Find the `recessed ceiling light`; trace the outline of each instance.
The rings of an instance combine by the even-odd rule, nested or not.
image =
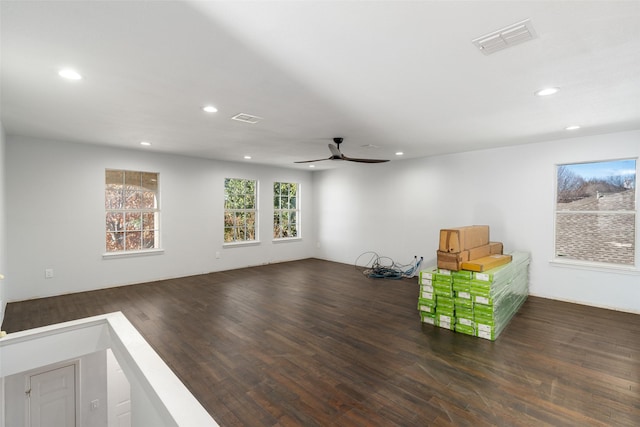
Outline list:
[[[147,146],[151,146],[151,143],[146,141],[142,141],[141,140],[140,145]]]
[[[397,156],[402,156],[404,153],[400,151],[399,151],[394,154]]]
[[[315,165],[309,165],[309,168],[315,168]]]
[[[214,113],[218,111],[217,108],[211,105],[208,105],[203,107],[203,111],[207,112],[208,113]]]
[[[565,128],[565,130],[570,131],[580,129],[580,126],[576,125],[571,125],[573,126],[569,126]]]
[[[559,90],[559,88],[555,87],[550,87],[548,88],[544,88],[537,91],[535,93],[536,96],[547,96],[552,95],[558,92]]]
[[[82,79],[82,76],[76,71],[72,69],[62,69],[58,72],[59,76],[69,80],[78,80]]]
[[[249,160],[253,157],[250,157],[252,156],[246,155],[245,154],[244,159]]]

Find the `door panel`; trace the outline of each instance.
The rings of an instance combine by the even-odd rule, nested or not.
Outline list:
[[[76,414],[75,365],[70,365],[39,374],[30,376],[29,381],[30,391],[29,396],[30,427],[76,427]]]

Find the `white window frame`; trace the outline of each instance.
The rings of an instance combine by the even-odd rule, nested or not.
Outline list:
[[[144,214],[152,213],[154,218],[154,226],[153,230],[154,236],[154,242],[153,247],[136,249],[126,249],[126,235],[128,231],[126,228],[126,223],[122,230],[125,241],[125,245],[123,250],[115,251],[108,251],[106,241],[108,233],[113,233],[113,230],[108,230],[106,223],[104,223],[105,239],[105,251],[102,258],[113,258],[155,254],[163,253],[164,251],[161,246],[160,201],[160,173],[158,172],[105,168],[105,221],[109,212],[117,213],[121,213],[126,217],[126,213],[139,213],[143,218]],[[128,209],[123,206],[118,208],[106,207],[107,197],[107,179],[106,177],[108,172],[119,172],[130,173],[151,174],[155,175],[156,185],[154,200],[154,208],[141,208]],[[137,191],[143,191],[142,181]],[[139,232],[144,233],[144,224]],[[123,181],[123,188],[127,186]]]
[[[259,204],[259,182],[257,179],[243,178],[225,178],[224,183],[224,213],[223,236],[223,246],[251,245],[259,243],[259,212],[258,208]],[[227,201],[228,197],[227,190],[227,180],[249,181],[254,183],[254,208],[230,209],[227,208]],[[231,212],[243,214],[253,213],[254,217],[254,239],[241,239],[239,240],[235,238],[230,241],[226,241],[227,223],[227,214]]]
[[[296,182],[275,181],[273,187],[273,192],[274,210],[272,228],[273,232],[272,235],[273,241],[287,241],[301,239],[301,211],[300,207],[301,187],[300,183]],[[287,208],[285,209],[275,207],[275,200],[278,195],[275,192],[275,188],[276,184],[280,184],[295,185],[296,190],[295,199],[296,200],[294,209]],[[279,237],[275,236],[276,216],[282,213],[295,214],[295,223],[296,235],[288,237]]]
[[[640,254],[638,250],[639,232],[638,228],[639,222],[637,205],[638,187],[637,189],[639,163],[638,158],[629,157],[627,158],[597,160],[556,164],[554,170],[555,174],[554,207],[554,212],[553,223],[554,227],[553,240],[553,258],[551,262],[556,265],[601,270],[605,270],[609,269],[636,274],[640,272],[639,263]],[[565,166],[621,161],[630,160],[635,161],[635,179],[634,196],[635,200],[634,209],[628,210],[600,210],[578,209],[574,210],[562,209],[558,209],[558,172],[560,167]],[[633,215],[634,219],[633,223],[634,227],[632,247],[634,251],[632,264],[625,264],[612,262],[580,259],[565,257],[558,253],[558,215],[564,215],[567,214],[578,214],[595,215],[599,214],[610,215]]]

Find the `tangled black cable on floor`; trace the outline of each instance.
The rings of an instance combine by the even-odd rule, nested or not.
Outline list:
[[[374,252],[370,251],[361,254],[355,261],[355,268],[362,269],[361,271],[366,277],[373,278],[398,279],[413,277],[419,270],[423,257],[414,256],[414,260],[408,264],[398,264],[390,258],[385,256],[381,256]],[[368,255],[372,256],[367,263],[363,265],[359,265],[360,258]]]

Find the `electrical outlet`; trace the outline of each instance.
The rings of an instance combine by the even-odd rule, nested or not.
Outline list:
[[[215,252],[215,257],[216,259],[220,259],[221,257],[221,253],[218,251]]]
[[[54,270],[52,268],[48,268],[46,269],[45,270],[45,278],[49,279],[54,277]]]
[[[95,399],[90,402],[90,410],[93,411],[97,410],[99,407],[99,399]]]

